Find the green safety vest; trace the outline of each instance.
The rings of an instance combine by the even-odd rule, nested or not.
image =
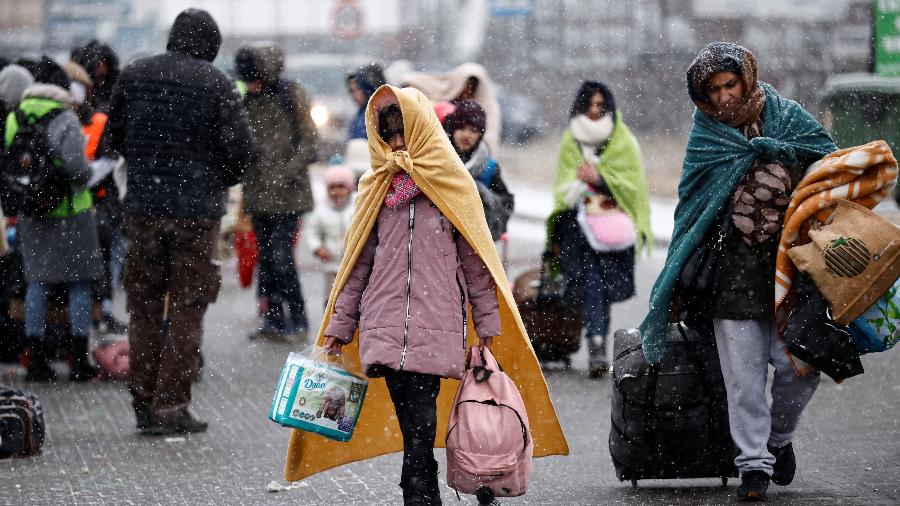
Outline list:
[[[90,189],[85,189],[69,197],[65,197],[58,207],[46,215],[46,217],[63,218],[75,216],[88,210],[94,205]],[[19,109],[23,111],[30,121],[36,122],[50,112],[54,110],[67,108],[65,104],[48,98],[28,97],[19,104]],[[18,130],[19,126],[14,111],[7,116],[4,139],[6,148],[10,146]],[[54,166],[58,161],[54,160]]]

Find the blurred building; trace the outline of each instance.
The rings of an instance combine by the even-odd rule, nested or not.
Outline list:
[[[685,90],[685,71],[698,50],[711,41],[735,41],[753,50],[760,62],[760,77],[815,113],[821,112],[819,90],[827,77],[836,73],[867,71],[871,61],[871,2],[867,0],[643,0],[609,0],[586,2],[575,0],[487,0],[492,6],[520,6],[519,13],[492,15],[482,60],[501,84],[523,87],[523,92],[541,99],[552,123],[561,126],[580,80],[600,79],[611,83],[623,113],[637,130],[686,134],[692,107]]]

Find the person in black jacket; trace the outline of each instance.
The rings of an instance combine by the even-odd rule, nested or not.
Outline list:
[[[211,64],[219,50],[221,37],[217,24],[207,11],[189,8],[178,15],[170,31],[166,53],[135,61],[123,70],[113,92],[104,142],[127,160],[127,192],[125,197],[126,231],[130,246],[123,279],[129,302],[129,335],[131,354],[129,386],[139,430],[150,435],[201,432],[208,426],[188,413],[192,381],[199,367],[202,320],[208,304],[216,299],[220,283],[219,264],[214,254],[228,187],[238,183],[252,160],[253,140],[247,116],[233,83]]]

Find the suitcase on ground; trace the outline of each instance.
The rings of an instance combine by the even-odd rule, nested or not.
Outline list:
[[[667,331],[667,352],[658,364],[651,365],[645,360],[638,329],[618,330],[615,334],[615,357],[613,365],[613,386],[609,448],[619,480],[630,480],[634,488],[640,479],[676,479],[718,477],[726,485],[728,478],[738,476],[734,460],[737,450],[730,437],[725,388],[714,339],[710,337],[705,338],[681,324],[671,324]]]
[[[564,289],[564,281],[547,273],[542,268],[535,268],[527,271],[516,278],[513,287],[514,298],[538,359],[542,361],[565,361],[568,366],[570,355],[578,351],[581,340],[582,318],[580,307],[567,303],[563,295]]]
[[[45,438],[45,429],[42,405],[37,397],[30,393],[7,387],[0,386],[0,458],[28,457],[39,454]]]

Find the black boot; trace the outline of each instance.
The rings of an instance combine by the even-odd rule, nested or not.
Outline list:
[[[433,480],[419,476],[414,476],[409,478],[403,488],[404,506],[439,506],[442,504],[439,489],[437,485],[437,479]]]
[[[87,336],[72,336],[71,348],[73,359],[72,365],[69,376],[70,381],[77,382],[82,382],[90,380],[96,377],[98,373],[98,369],[91,365],[88,358],[88,352],[89,340]]]
[[[607,361],[606,348],[606,336],[598,335],[588,336],[589,346],[589,378],[594,379],[600,378],[609,371],[609,365]]]
[[[35,336],[29,336],[28,339],[30,346],[28,365],[26,376],[26,381],[35,382],[47,382],[56,380],[56,375],[50,363],[50,357],[49,350],[43,338]]]

